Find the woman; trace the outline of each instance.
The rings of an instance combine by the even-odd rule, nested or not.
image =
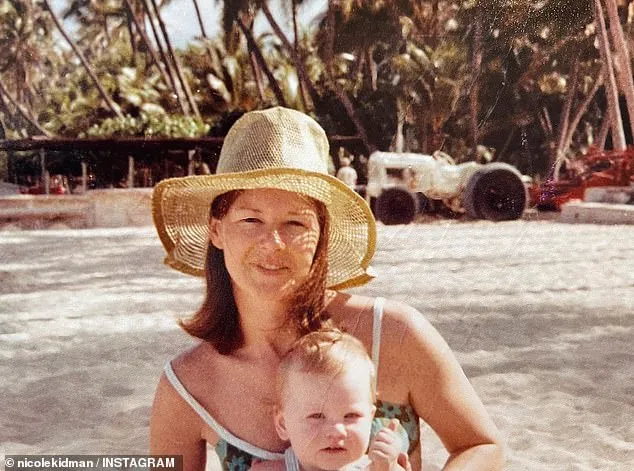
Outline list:
[[[216,174],[167,180],[157,184],[153,196],[154,221],[167,253],[166,263],[179,271],[207,277],[207,295],[202,307],[193,317],[180,323],[186,331],[204,341],[168,364],[157,388],[151,419],[151,453],[184,455],[185,471],[203,469],[207,460],[217,469],[248,469],[253,458],[260,460],[281,459],[287,444],[279,438],[274,427],[275,376],[280,358],[299,336],[331,324],[357,337],[371,353],[378,371],[377,417],[397,417],[410,436],[409,454],[413,469],[420,469],[419,417],[437,432],[450,454],[445,470],[501,469],[502,455],[498,432],[446,343],[420,313],[404,304],[342,293],[341,289],[366,283],[372,278],[368,265],[374,253],[376,236],[374,220],[365,201],[344,184],[327,174],[328,142],[325,133],[315,121],[300,112],[281,108],[246,113],[230,130],[223,145]]]

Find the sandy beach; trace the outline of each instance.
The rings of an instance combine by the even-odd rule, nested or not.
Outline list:
[[[507,470],[632,470],[634,464],[634,226],[570,225],[544,221],[515,221],[506,223],[439,221],[433,223],[379,228],[378,252],[373,263],[380,277],[356,292],[406,301],[422,311],[446,338],[507,440]],[[177,328],[175,320],[192,312],[202,299],[202,282],[162,266],[163,251],[152,227],[142,228],[0,232],[0,454],[119,454],[147,452],[149,412],[155,385],[165,362],[195,342]],[[425,470],[439,470],[447,455],[432,432],[425,427],[423,435]]]

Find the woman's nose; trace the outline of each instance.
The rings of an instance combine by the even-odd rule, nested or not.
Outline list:
[[[285,248],[286,244],[283,237],[278,228],[274,228],[267,230],[264,238],[264,242],[273,246],[277,248]]]

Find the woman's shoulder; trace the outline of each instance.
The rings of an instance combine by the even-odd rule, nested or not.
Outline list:
[[[201,342],[175,356],[168,362],[177,377],[182,380],[199,377],[199,373],[203,370],[209,373],[213,373],[215,363],[220,354],[208,342],[202,341]]]
[[[362,324],[366,324],[373,325],[375,320],[375,307],[378,297],[338,292],[333,294],[327,308],[335,320],[351,319],[355,319]],[[382,324],[388,329],[400,326],[412,325],[424,320],[424,315],[411,305],[396,300],[388,299],[384,299],[382,306]]]
[[[375,314],[375,304],[378,298],[362,295],[343,293],[337,293],[332,299],[327,308],[336,324],[359,338],[370,345],[372,336],[379,331],[385,348],[396,345],[402,345],[406,339],[412,340],[415,338],[423,342],[434,339],[434,329],[424,315],[414,307],[406,303],[397,300],[385,299],[382,306],[380,320]]]

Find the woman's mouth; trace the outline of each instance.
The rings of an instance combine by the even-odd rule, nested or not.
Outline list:
[[[261,269],[270,272],[278,272],[286,269],[287,267],[283,265],[268,263],[260,263],[256,264],[256,266]]]

